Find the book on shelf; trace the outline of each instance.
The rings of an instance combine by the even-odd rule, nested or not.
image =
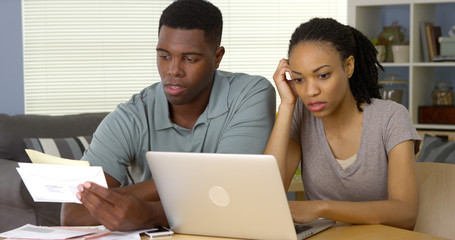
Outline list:
[[[441,27],[439,26],[435,26],[432,24],[427,24],[429,25],[425,25],[425,29],[427,44],[429,56],[429,61],[434,61],[434,57],[439,55],[439,49],[440,44],[438,40],[441,35]]]
[[[426,29],[427,45],[428,45],[429,59],[431,61],[433,61],[434,56],[435,56],[432,45],[431,36],[431,29],[432,25],[427,25],[425,29]]]
[[[441,28],[441,26],[433,26],[431,29],[431,38],[433,50],[436,56],[440,55],[440,48],[439,37],[443,36],[442,35]]]
[[[430,62],[429,52],[427,36],[426,35],[426,26],[434,25],[430,22],[422,21],[420,23],[420,31],[422,50],[424,59],[422,59],[426,62]]]

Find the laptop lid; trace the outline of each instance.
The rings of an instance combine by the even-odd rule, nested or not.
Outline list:
[[[201,153],[163,152],[147,152],[147,159],[167,218],[171,228],[177,233],[225,237],[260,239],[303,239],[328,228],[335,223],[331,220],[321,219],[305,226],[306,231],[301,231],[297,234],[292,219],[277,163],[274,157],[270,155]],[[302,229],[301,224],[297,229]]]
[[[297,235],[292,220],[285,192],[275,158],[270,155],[196,153],[156,152],[148,152],[146,156],[163,206],[170,226],[177,233],[228,237],[258,239],[296,239]]]

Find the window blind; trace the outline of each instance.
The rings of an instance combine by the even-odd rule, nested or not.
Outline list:
[[[300,24],[309,20],[315,17],[330,17],[336,19],[345,25],[347,22],[347,0],[279,0],[252,1],[232,0],[228,1],[222,0],[212,0],[213,3],[219,7],[223,14],[225,28],[223,32],[222,44],[226,49],[226,53],[224,58],[219,67],[229,71],[245,72],[250,74],[261,75],[270,80],[274,86],[273,75],[280,60],[287,57],[289,41],[293,32]],[[279,96],[277,91],[277,109],[280,102]]]
[[[131,96],[151,84],[160,80],[156,65],[156,51],[158,23],[162,10],[170,4],[170,0],[23,0],[24,83],[25,109],[26,114],[44,114],[57,115],[88,112],[112,111],[118,103],[127,101]],[[227,51],[219,68],[223,70],[261,75],[266,77],[273,83],[272,77],[279,60],[287,55],[287,48],[291,34],[299,24],[313,17],[332,17],[343,23],[347,23],[347,0],[309,0],[301,1],[291,0],[277,1],[211,0],[215,5],[219,7],[223,14],[224,26],[222,44]]]

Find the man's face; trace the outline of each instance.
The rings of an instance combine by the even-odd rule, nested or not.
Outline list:
[[[164,91],[169,102],[173,105],[198,104],[207,104],[209,98],[214,76],[215,69],[218,67],[224,53],[223,47],[218,48],[208,42],[204,35],[204,31],[199,29],[189,30],[170,28],[166,26],[162,26],[159,34],[159,38],[157,46],[157,63]]]

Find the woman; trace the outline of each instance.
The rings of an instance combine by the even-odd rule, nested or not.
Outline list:
[[[300,162],[306,196],[309,201],[289,202],[294,221],[302,223],[311,221],[322,217],[344,222],[363,224],[384,224],[408,229],[412,229],[415,223],[418,209],[418,187],[414,164],[420,138],[412,124],[409,114],[405,107],[397,103],[380,99],[377,68],[382,66],[377,62],[375,49],[369,40],[356,29],[339,23],[332,19],[320,19],[316,18],[299,26],[294,32],[290,41],[288,60],[282,58],[274,75],[274,79],[281,98],[281,102],[272,134],[264,153],[274,155],[277,159],[285,188],[287,189]],[[286,80],[286,72],[290,73],[292,80]]]

